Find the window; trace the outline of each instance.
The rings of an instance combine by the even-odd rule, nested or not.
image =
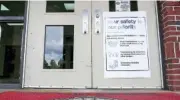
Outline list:
[[[130,0],[130,10],[133,11],[138,11],[138,4],[136,0],[132,0],[131,2]],[[116,9],[115,4],[115,0],[110,0],[109,3],[109,11],[112,12],[116,11],[116,10],[115,7]]]
[[[74,1],[47,1],[46,4],[46,12],[50,13],[57,12],[74,12],[74,5],[75,7]]]
[[[15,1],[0,1],[0,16],[24,16],[25,8],[25,1],[17,1],[19,2]]]
[[[47,25],[45,29],[46,30],[45,43],[44,60],[44,69],[73,69],[73,56],[74,32],[74,26],[72,25],[63,25],[57,26]]]

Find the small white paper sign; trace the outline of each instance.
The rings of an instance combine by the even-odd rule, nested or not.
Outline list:
[[[127,71],[124,74],[130,75],[129,72],[134,73],[131,77],[137,77],[141,76],[137,73],[144,71],[149,71],[148,43],[147,23],[146,16],[146,12],[140,11],[138,12],[105,12],[103,13],[104,25],[104,50],[105,74],[110,73],[108,72],[114,73],[118,72],[122,74],[122,71]],[[143,78],[144,76],[149,77],[151,72],[147,72],[150,74],[146,75],[141,74]],[[120,77],[117,73],[117,77]],[[108,74],[108,75],[112,76],[109,74]]]
[[[130,0],[116,0],[115,3],[116,12],[125,11],[130,11]]]

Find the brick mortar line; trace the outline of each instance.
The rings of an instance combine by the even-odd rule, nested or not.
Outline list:
[[[180,76],[180,74],[167,74],[170,76]]]
[[[180,35],[171,35],[167,37],[178,37],[176,38],[180,37]]]
[[[174,20],[166,20],[168,21],[163,21],[163,24],[165,24],[170,21],[176,21]]]
[[[173,6],[175,5],[169,6],[164,6],[165,1],[162,5],[161,3],[162,8],[161,6],[162,9],[161,10],[162,12],[165,8],[170,7],[175,8],[173,7],[180,7],[178,6]],[[174,10],[176,9],[172,9]]]
[[[162,8],[161,10],[162,12],[165,8],[169,8],[172,7],[173,9],[173,6],[166,6]]]
[[[178,59],[179,61],[179,58],[172,58],[170,59],[166,59],[169,60],[177,60]],[[180,63],[179,62],[179,64],[180,64]]]
[[[179,74],[167,74],[165,75],[174,76],[180,76],[180,72]]]
[[[180,16],[180,15],[167,15],[163,18],[161,19],[163,20],[167,17],[172,16],[176,16],[174,17],[179,16]]]
[[[180,59],[178,58],[167,58],[167,60],[176,59]],[[179,64],[180,64],[180,63],[179,62]]]
[[[180,64],[178,59],[178,63],[168,63],[171,64]]]
[[[173,69],[173,71],[176,70],[180,70],[180,68],[173,68],[172,66],[172,69],[165,69],[168,70],[172,71]]]
[[[171,36],[164,37],[163,40],[168,39],[166,38],[176,37],[176,42],[178,39],[179,36],[180,38],[180,35],[169,35]]]
[[[161,19],[163,20],[167,17],[172,17],[172,16],[176,18],[176,17],[180,17],[180,15],[167,15]]]
[[[176,28],[176,32],[177,30],[178,32],[177,27],[180,27],[180,25],[168,25],[162,28],[164,29],[171,26],[175,26]]]
[[[168,79],[165,80],[168,81],[180,81],[180,79],[176,80],[178,79],[173,80],[172,78],[168,78]]]
[[[180,29],[179,31],[175,30],[170,30],[163,33],[164,36],[167,32],[180,32]]]
[[[176,87],[180,87],[180,85],[167,85],[169,86]]]
[[[168,25],[165,27],[162,28],[164,29],[171,26],[176,26],[174,27],[180,26],[180,25]],[[176,31],[177,31],[177,30],[176,29]]]
[[[180,65],[180,63],[178,64],[167,64],[168,66],[171,65]]]
[[[173,5],[172,7],[172,11],[175,11],[175,7]]]
[[[176,59],[177,57],[176,52],[176,48],[175,43],[173,43],[174,47],[174,55]],[[179,61],[178,62],[179,64]]]
[[[163,8],[163,6],[166,2],[166,1],[161,4],[161,8]]]
[[[167,81],[176,81],[180,82],[180,80],[175,80],[169,79],[171,80],[168,79]]]
[[[179,16],[180,14],[172,14],[168,15],[170,14],[164,15],[164,12],[163,14],[159,14],[163,17],[162,20],[163,20],[168,16],[177,16],[175,15]]]
[[[180,21],[180,20],[176,20],[176,18],[175,16],[175,20],[168,20],[163,22],[163,26],[164,25],[168,22],[175,21],[173,22],[177,22]],[[180,26],[179,24],[178,26]],[[168,26],[168,25],[167,24],[167,26]]]
[[[169,42],[169,41],[164,44],[166,45],[170,43],[174,43],[173,42]],[[170,59],[171,59],[171,58],[170,57]]]
[[[165,39],[171,37],[179,37],[176,35],[171,35],[164,38]],[[179,36],[180,36],[180,35],[179,34]]]
[[[167,44],[163,44],[165,51],[166,51],[166,45]],[[166,52],[165,53],[165,59],[167,59],[167,52]],[[163,60],[163,62],[164,62],[164,61]]]
[[[166,42],[165,43],[165,44],[172,43],[180,43],[176,41],[177,42],[173,41],[168,41]],[[171,58],[170,57],[170,59],[171,59]]]

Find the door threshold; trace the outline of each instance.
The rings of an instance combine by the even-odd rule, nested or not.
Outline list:
[[[71,92],[78,93],[159,93],[166,92],[170,92],[172,91],[164,90],[154,90],[156,89],[152,90],[153,89],[149,90],[151,89],[146,90],[148,89],[144,90],[146,89],[136,90],[131,89],[133,90],[128,89],[130,90],[119,90],[115,89],[117,90],[111,89],[35,89],[25,88],[23,89],[0,89],[0,92],[11,91],[27,92],[46,92],[50,93],[54,92],[61,93],[73,93]]]
[[[0,89],[20,89],[21,87],[21,85],[19,84],[14,84],[9,83],[5,84],[0,84]]]

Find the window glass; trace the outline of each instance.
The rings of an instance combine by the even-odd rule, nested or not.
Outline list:
[[[45,45],[44,62],[44,69],[73,69],[73,53],[74,35],[74,26],[72,25],[54,26],[48,26],[47,24],[46,28]]]
[[[25,1],[0,1],[0,16],[24,16],[25,8]]]
[[[130,7],[131,11],[138,11],[138,2],[135,0],[131,0],[130,3]],[[109,3],[109,11],[111,12],[115,12],[116,11],[115,7],[116,9],[115,4],[115,0],[110,0]]]
[[[19,84],[20,82],[19,78],[20,76],[20,71],[21,59],[20,59],[22,51],[21,50],[21,44],[23,27],[23,23],[14,23],[4,22],[0,22],[0,60],[0,84]]]
[[[48,13],[53,12],[74,12],[74,5],[75,7],[74,1],[47,1],[46,6],[46,12],[50,12]]]

